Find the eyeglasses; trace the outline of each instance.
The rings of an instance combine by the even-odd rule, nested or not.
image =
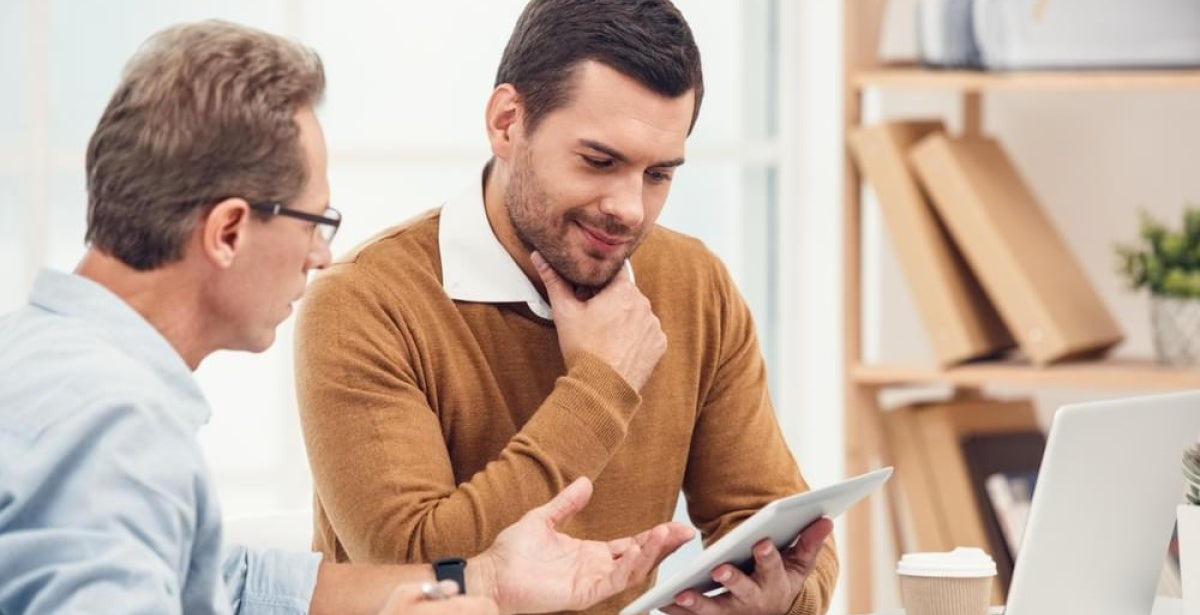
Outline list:
[[[331,243],[338,230],[342,219],[341,213],[335,208],[327,207],[323,215],[314,214],[286,207],[276,202],[256,202],[248,204],[251,209],[273,215],[281,215],[316,223],[316,229],[326,243]]]

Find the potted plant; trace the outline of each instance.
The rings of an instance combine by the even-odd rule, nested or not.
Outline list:
[[[1134,245],[1116,245],[1120,271],[1126,279],[1131,289],[1148,288],[1151,300],[1151,317],[1155,349],[1160,362],[1180,366],[1200,366],[1200,209],[1189,207],[1183,212],[1183,229],[1178,231],[1171,230],[1144,212],[1141,216],[1140,242]]]
[[[1185,613],[1200,613],[1200,443],[1183,451],[1183,472],[1186,483],[1186,503],[1178,506],[1177,513],[1177,527],[1181,585]]]

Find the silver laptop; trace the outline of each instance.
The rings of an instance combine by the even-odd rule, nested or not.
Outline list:
[[[1182,452],[1200,436],[1200,391],[1063,406],[1054,417],[1004,615],[1061,615],[1071,613],[1094,615],[1150,615],[1175,516],[1175,506],[1182,501],[1183,483],[1180,467]]]

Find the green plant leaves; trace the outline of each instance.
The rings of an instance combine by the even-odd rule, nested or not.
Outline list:
[[[1140,212],[1140,243],[1114,246],[1118,262],[1117,270],[1126,280],[1131,289],[1147,288],[1152,294],[1195,298],[1200,297],[1200,208],[1188,206],[1183,213],[1182,230],[1177,231],[1168,228],[1144,211]]]

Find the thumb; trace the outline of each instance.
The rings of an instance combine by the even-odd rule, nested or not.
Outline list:
[[[567,521],[586,506],[592,494],[593,487],[591,481],[585,477],[580,477],[554,497],[551,501],[534,510],[544,516],[550,527],[554,528]]]
[[[553,269],[539,252],[535,251],[531,253],[531,259],[537,272],[545,287],[552,307],[566,303],[576,301],[573,290],[570,285],[561,278]]]

